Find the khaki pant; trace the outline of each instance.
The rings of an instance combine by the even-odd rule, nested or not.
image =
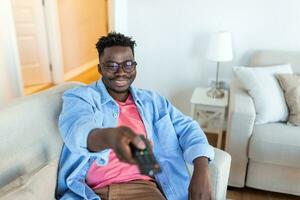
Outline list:
[[[131,181],[127,183],[113,184],[110,185],[103,188],[97,189],[95,191],[96,194],[100,196],[101,200],[166,200],[158,188],[155,182],[151,181],[143,180],[138,180],[134,181]]]

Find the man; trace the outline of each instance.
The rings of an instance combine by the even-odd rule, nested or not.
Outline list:
[[[196,122],[181,113],[167,100],[156,93],[135,88],[131,85],[136,76],[136,68],[137,64],[134,58],[134,50],[135,42],[130,38],[118,33],[111,33],[101,38],[96,45],[99,55],[100,63],[97,70],[102,74],[102,79],[90,85],[74,88],[65,92],[63,98],[63,106],[59,121],[60,130],[64,141],[64,145],[60,159],[58,181],[56,197],[60,199],[80,199],[125,200],[129,199],[146,200],[194,200],[211,199],[211,188],[208,169],[208,162],[212,160],[214,155],[213,149],[208,143],[204,134]],[[144,135],[151,143],[153,147],[153,152],[163,172],[156,174],[154,178],[140,174],[135,161],[132,156],[129,145],[134,145],[138,148],[143,149],[145,145],[138,135]],[[190,180],[184,161],[194,164],[194,171]]]

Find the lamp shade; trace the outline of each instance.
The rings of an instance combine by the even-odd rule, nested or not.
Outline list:
[[[226,31],[221,31],[223,32],[220,32],[213,34],[209,42],[209,44],[206,57],[210,60],[219,62],[230,61],[231,61],[233,56],[232,49],[232,42],[231,33]]]

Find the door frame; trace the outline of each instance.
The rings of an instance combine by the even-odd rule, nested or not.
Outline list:
[[[119,32],[124,34],[128,34],[128,0],[106,0],[108,1],[107,6],[108,4],[108,28],[109,32],[112,31],[114,31]]]
[[[46,20],[46,24],[47,34],[50,62],[50,63],[52,70],[51,72],[52,76],[52,82],[55,84],[59,84],[63,82],[64,82],[64,64],[62,47],[60,31],[59,16],[58,5],[56,0],[43,0],[45,5],[44,8]]]

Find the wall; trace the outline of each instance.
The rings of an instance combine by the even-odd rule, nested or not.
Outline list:
[[[87,1],[73,0],[66,0],[62,1],[58,1],[59,14],[61,35],[64,63],[64,69],[65,73],[69,73],[69,72],[78,68],[86,68],[88,64],[93,66],[98,63],[97,58],[98,60],[97,52],[95,48],[95,45],[98,39],[102,35],[106,35],[107,31],[107,9],[106,0],[91,0]]]
[[[16,41],[14,24],[13,20],[12,9],[10,0],[2,0],[0,8],[0,108],[4,107],[10,100],[23,94],[22,87],[22,82],[20,70],[20,63],[18,62],[19,58],[17,47],[17,43]]]
[[[136,59],[138,63],[138,74],[135,85],[139,87],[156,90],[163,95],[169,98],[179,109],[188,114],[190,111],[190,105],[189,100],[194,88],[200,85],[207,85],[209,79],[215,79],[216,64],[206,60],[204,56],[207,45],[207,41],[211,33],[221,30],[227,30],[232,32],[233,39],[234,57],[233,61],[228,63],[222,63],[220,69],[220,78],[228,80],[232,77],[232,65],[244,65],[248,64],[250,57],[254,51],[262,49],[295,50],[300,50],[300,11],[300,0],[242,0],[229,0],[225,1],[219,0],[191,0],[187,1],[177,0],[127,0],[127,10],[118,15],[122,15],[127,12],[127,20],[124,20],[128,28],[128,34],[132,36],[137,42],[136,53]]]

